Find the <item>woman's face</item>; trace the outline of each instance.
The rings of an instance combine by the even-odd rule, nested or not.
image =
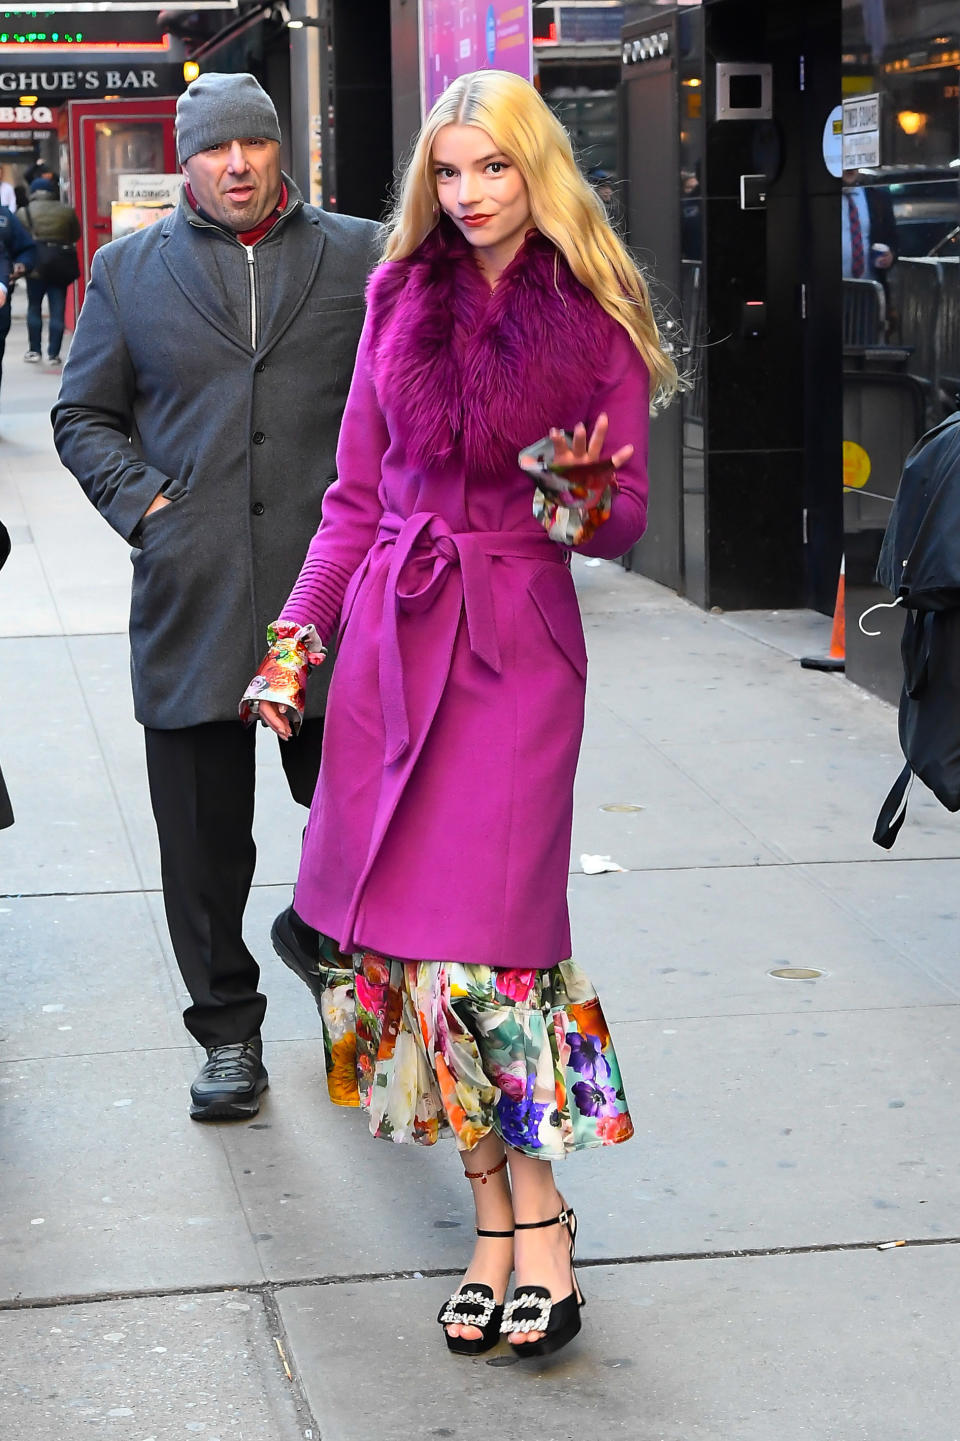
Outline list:
[[[532,223],[527,187],[518,169],[504,153],[499,151],[487,131],[475,125],[447,125],[438,131],[433,148],[433,163],[440,206],[476,250],[484,269],[497,273],[514,257]]]

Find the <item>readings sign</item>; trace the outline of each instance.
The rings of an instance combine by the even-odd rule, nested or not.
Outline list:
[[[177,203],[184,178],[182,174],[129,174],[118,177],[118,200],[129,204],[173,206]]]

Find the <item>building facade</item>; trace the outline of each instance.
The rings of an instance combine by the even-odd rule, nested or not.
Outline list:
[[[653,426],[651,525],[631,564],[709,607],[834,607],[841,561],[846,565],[848,675],[892,699],[900,689],[899,617],[887,613],[879,636],[864,637],[855,622],[867,605],[888,598],[874,583],[878,553],[905,455],[925,429],[958,407],[960,392],[960,13],[942,0],[816,0],[774,6],[748,0],[706,0],[702,3],[630,6],[623,34],[620,136],[629,240],[650,266],[668,330],[673,325],[689,388]]]

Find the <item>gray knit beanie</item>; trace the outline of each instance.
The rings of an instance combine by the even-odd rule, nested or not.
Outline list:
[[[200,75],[178,99],[176,107],[176,135],[178,159],[182,163],[202,149],[236,139],[258,137],[280,141],[281,135],[277,114],[272,101],[253,75],[247,73],[231,74],[208,72]]]

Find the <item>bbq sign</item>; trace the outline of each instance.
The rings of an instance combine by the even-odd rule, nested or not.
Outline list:
[[[177,94],[184,88],[180,64],[129,65],[121,62],[107,66],[64,67],[60,66],[21,68],[0,66],[0,105],[5,95],[35,94],[49,104],[59,104],[73,98],[94,98],[111,95],[144,97]]]
[[[35,128],[49,127],[54,128],[56,124],[52,108],[39,106],[31,107],[10,107],[0,105],[0,126],[20,125]]]

